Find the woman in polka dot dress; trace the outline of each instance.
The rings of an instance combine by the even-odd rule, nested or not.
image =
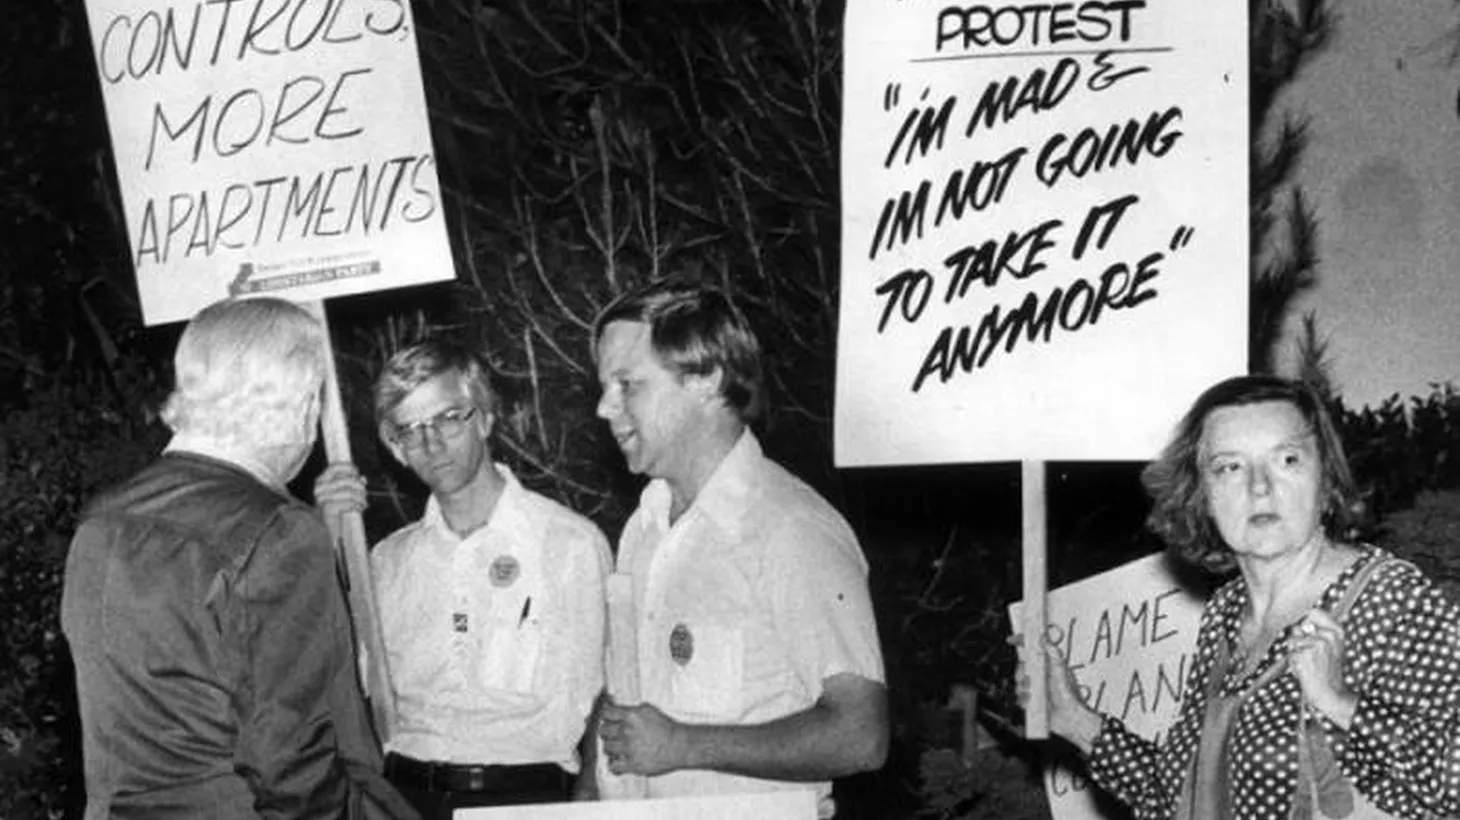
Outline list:
[[[1116,719],[1091,710],[1080,698],[1074,677],[1054,644],[1043,645],[1050,662],[1049,719],[1051,729],[1070,740],[1086,755],[1093,781],[1132,807],[1136,818],[1360,818],[1368,809],[1403,818],[1460,817],[1460,610],[1414,566],[1374,547],[1345,541],[1362,509],[1337,436],[1319,398],[1301,384],[1267,376],[1242,376],[1219,383],[1201,395],[1179,425],[1174,439],[1142,477],[1154,501],[1149,523],[1179,557],[1217,573],[1237,571],[1206,605],[1179,716],[1160,747],[1130,732]],[[1324,763],[1339,782],[1338,800],[1309,786],[1324,781]]]

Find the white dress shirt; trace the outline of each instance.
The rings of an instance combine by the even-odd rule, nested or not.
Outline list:
[[[488,524],[461,539],[449,529],[433,497],[419,521],[400,529],[374,548],[371,559],[398,718],[386,749],[418,759],[479,764],[555,763],[572,773],[580,769],[577,747],[603,679],[605,628],[604,590],[611,559],[606,537],[588,519],[539,494],[525,489],[506,466],[495,465],[507,483]]]
[[[616,572],[631,577],[632,595],[614,596],[613,606],[632,606],[638,661],[610,655],[610,691],[625,681],[636,681],[641,699],[683,723],[743,725],[763,723],[811,708],[821,696],[823,680],[844,672],[883,683],[884,670],[867,583],[867,562],[846,519],[810,487],[764,456],[756,438],[747,430],[680,518],[669,524],[670,491],[662,479],[649,483],[621,538]],[[727,794],[814,787],[823,818],[832,815],[831,784],[782,782],[688,769],[645,779],[648,797]]]

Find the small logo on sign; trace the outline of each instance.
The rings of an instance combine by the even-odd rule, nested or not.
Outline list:
[[[686,666],[693,657],[694,649],[694,639],[689,629],[685,624],[681,623],[675,626],[671,632],[669,640],[669,650],[672,660],[680,666]]]
[[[468,614],[463,612],[454,612],[452,615],[453,630],[458,633],[464,633],[468,631]]]
[[[324,283],[347,278],[379,274],[383,270],[380,260],[365,260],[351,263],[327,264],[308,269],[261,278],[253,278],[261,270],[252,263],[241,263],[238,273],[229,284],[229,294],[234,297]],[[276,264],[275,268],[284,268],[289,266]]]
[[[489,568],[489,577],[492,585],[499,588],[509,587],[516,581],[520,574],[520,564],[516,558],[510,555],[502,555],[495,559]]]

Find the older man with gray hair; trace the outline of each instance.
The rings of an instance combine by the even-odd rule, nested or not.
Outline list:
[[[416,817],[413,811],[383,779],[381,753],[370,730],[354,670],[350,624],[328,531],[315,510],[286,492],[315,443],[327,348],[322,328],[307,312],[285,300],[263,298],[217,302],[198,313],[183,332],[175,354],[176,387],[161,414],[175,434],[160,459],[88,505],[72,543],[65,572],[61,620],[74,657],[81,716],[88,819]]]

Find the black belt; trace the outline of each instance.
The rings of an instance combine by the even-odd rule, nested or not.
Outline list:
[[[568,790],[568,774],[559,766],[549,763],[514,765],[480,765],[422,761],[395,753],[386,755],[385,766],[386,777],[406,787],[422,791],[442,792],[520,794],[547,793],[561,793],[565,800]]]

